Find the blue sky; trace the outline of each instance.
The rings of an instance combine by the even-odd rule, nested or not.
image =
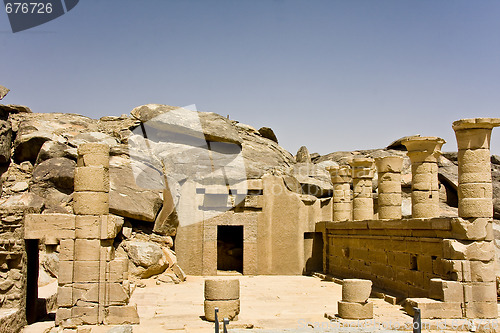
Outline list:
[[[440,136],[448,141],[443,150],[457,150],[451,123],[460,118],[481,116],[500,117],[500,2],[496,0],[346,0],[342,1],[248,0],[216,1],[172,0],[82,0],[72,11],[44,25],[19,33],[12,34],[5,12],[0,12],[0,83],[13,91],[2,102],[28,105],[36,112],[67,112],[96,117],[128,113],[137,105],[156,103],[180,106],[196,104],[199,110],[215,112],[258,128],[264,125],[273,128],[282,146],[294,153],[302,145],[322,154],[340,150],[379,148],[402,136],[414,134]],[[500,129],[495,129],[492,138],[492,151],[500,155]]]

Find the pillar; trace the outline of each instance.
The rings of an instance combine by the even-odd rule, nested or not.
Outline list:
[[[353,189],[353,220],[369,220],[373,219],[373,206],[372,185],[372,181],[374,174],[374,160],[371,158],[354,158],[350,163],[352,169]]]
[[[483,249],[484,256],[473,256],[469,254],[466,262],[471,272],[463,279],[464,301],[462,307],[467,318],[496,318],[498,314],[496,292],[496,286],[494,270],[495,264],[495,256],[491,254],[494,250],[492,229],[493,217],[492,188],[490,153],[490,146],[491,132],[494,127],[500,126],[500,118],[474,118],[455,121],[452,125],[456,135],[458,150],[458,173],[459,221],[462,227],[480,230],[480,238],[471,237],[457,244],[462,247]]]
[[[459,179],[458,192],[459,201],[458,205],[459,211],[459,216],[465,218],[493,218],[491,165],[490,163],[490,141],[492,128],[500,125],[500,118],[475,118],[473,119],[464,119],[453,122],[453,126],[456,136],[458,148],[458,174]]]
[[[401,204],[402,204],[401,185],[401,174],[403,163],[403,158],[400,156],[385,156],[387,157],[376,158],[376,165],[378,172],[378,219],[401,219],[402,215]]]
[[[333,221],[348,221],[352,220],[352,199],[351,182],[352,178],[351,173],[351,168],[348,166],[331,166],[327,169],[330,173],[331,179],[333,186]]]
[[[440,150],[445,141],[444,139],[436,137],[422,137],[417,136],[408,138],[401,143],[406,146],[412,165],[412,218],[429,218],[440,216],[439,203],[438,163],[437,165],[438,158],[441,154]]]

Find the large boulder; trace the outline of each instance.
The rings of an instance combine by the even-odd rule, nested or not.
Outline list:
[[[76,161],[62,157],[56,158],[48,159],[37,165],[33,171],[32,183],[30,187],[30,191],[45,199],[45,204],[46,212],[59,213],[72,213],[72,208],[70,205],[72,191],[73,193],[74,173],[76,165]]]
[[[278,140],[274,132],[271,128],[267,127],[261,127],[258,131],[263,137],[278,143]]]
[[[1,100],[7,95],[10,90],[7,88],[1,85],[0,86],[0,100]]]
[[[69,145],[64,143],[53,141],[46,141],[42,146],[37,157],[37,163],[40,163],[46,160],[59,157],[63,157],[71,159],[77,161],[77,148],[69,146]]]
[[[307,148],[308,147],[302,146],[301,146],[297,152],[296,157],[297,164],[298,163],[311,163],[311,157]]]
[[[162,205],[162,200],[160,194],[159,185],[155,183],[155,179],[151,179],[151,175],[158,175],[159,171],[152,169],[145,164],[140,167],[146,171],[141,175],[135,175],[131,166],[131,160],[121,156],[111,156],[110,161],[110,213],[121,216],[143,221],[152,222],[154,221]],[[142,186],[138,186],[136,180],[140,177],[139,182]],[[152,181],[152,184],[147,183]]]
[[[167,139],[176,140],[180,139],[184,136],[192,137],[208,141],[234,143],[240,145],[242,141],[235,128],[229,120],[215,113],[209,112],[199,112],[177,107],[157,104],[148,104],[137,107],[131,111],[131,115],[145,124],[144,128],[149,138],[157,137],[158,140]]]
[[[167,268],[169,264],[162,247],[157,244],[152,242],[138,241],[131,240],[133,241],[126,241],[123,243],[123,247],[134,266],[132,266],[131,273],[136,276],[142,278],[147,278],[154,275],[161,274]]]

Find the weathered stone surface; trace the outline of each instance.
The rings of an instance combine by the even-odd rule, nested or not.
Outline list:
[[[307,147],[303,146],[301,146],[297,152],[296,157],[296,162],[299,163],[311,163],[311,158],[308,150]]]
[[[315,165],[311,163],[297,163],[293,168],[291,174],[298,180],[301,185],[303,193],[315,196],[320,198],[326,196],[331,195],[333,191],[333,186],[331,182],[331,178],[329,172],[323,167]]]
[[[23,193],[21,194],[12,196],[8,198],[0,199],[0,212],[4,212],[8,214],[25,213],[40,213],[44,206],[44,200],[40,197],[32,193]]]
[[[339,317],[346,319],[369,319],[373,318],[373,302],[369,302],[363,303],[352,302],[338,301],[338,311]]]
[[[133,331],[133,327],[130,325],[126,325],[124,326],[118,326],[114,327],[107,331],[107,333],[132,333]]]
[[[263,137],[278,143],[278,140],[274,132],[271,128],[267,127],[261,127],[258,131],[262,136]]]
[[[406,148],[403,144],[402,142],[419,135],[417,134],[415,135],[405,136],[396,140],[391,143],[386,147],[387,149],[400,150],[406,150]]]
[[[134,175],[130,166],[130,160],[122,157],[112,156],[110,159],[110,213],[125,217],[151,222],[155,221],[156,216],[162,205],[162,201],[158,190],[151,190],[147,188],[142,188],[137,185]],[[146,179],[142,178],[141,184],[147,184],[151,178]],[[158,188],[158,184],[154,183],[151,187]],[[151,172],[145,172],[144,175],[149,176]]]
[[[44,161],[52,158],[63,157],[74,160],[76,161],[77,157],[77,149],[63,143],[55,141],[46,141],[42,146],[37,157],[36,163],[40,163]]]
[[[219,318],[227,318],[230,320],[235,320],[240,311],[240,300],[227,300],[217,301],[205,300],[204,307],[205,319],[209,321],[215,321],[215,310],[216,306],[219,310],[218,315]]]
[[[372,287],[372,281],[368,280],[358,279],[344,279],[342,286],[342,300],[346,302],[350,302],[365,303],[368,299],[371,293]]]
[[[237,144],[241,144],[241,139],[229,120],[217,114],[210,112],[198,112],[172,106],[155,104],[148,104],[137,107],[131,111],[131,115],[147,125],[146,132],[153,132],[156,128],[160,134],[165,135],[171,134],[176,135],[185,135],[197,138],[203,138],[208,141],[221,142],[225,142]]]
[[[23,113],[32,113],[31,109],[29,107],[22,105],[9,104],[5,105],[0,105],[0,111],[1,111],[12,114]]]
[[[9,121],[0,119],[0,164],[5,164],[10,161],[11,153],[12,130],[11,124]]]
[[[7,95],[10,90],[7,88],[1,85],[0,86],[0,100],[1,100]]]

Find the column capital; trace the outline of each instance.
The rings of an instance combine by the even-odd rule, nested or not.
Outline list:
[[[373,158],[367,157],[354,157],[349,163],[352,169],[352,177],[355,178],[370,178],[370,179],[374,177],[375,160]]]
[[[500,118],[468,118],[464,119],[461,119],[453,122],[452,126],[454,131],[457,131],[465,129],[491,129],[500,126]]]
[[[413,163],[426,162],[437,162],[437,159],[441,154],[440,148],[447,142],[443,139],[438,137],[427,137],[413,136],[415,137],[410,137],[402,141],[402,144],[406,146],[408,153],[407,153]]]

